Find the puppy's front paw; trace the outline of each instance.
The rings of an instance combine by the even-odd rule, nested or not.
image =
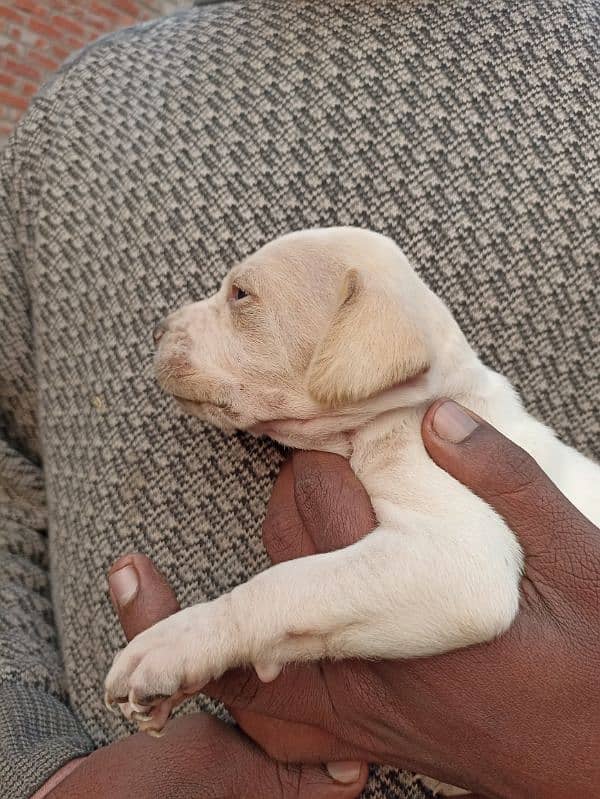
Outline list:
[[[137,723],[140,729],[157,734],[162,730],[174,707],[187,697],[199,692],[208,681],[221,675],[232,663],[233,652],[225,613],[218,601],[187,608],[160,622],[137,636],[115,658],[105,682],[105,703],[112,709],[118,706],[125,717]]]

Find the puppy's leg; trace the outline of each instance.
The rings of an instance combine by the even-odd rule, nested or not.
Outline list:
[[[235,666],[254,664],[263,678],[273,679],[284,664],[292,661],[350,657],[391,658],[430,655],[491,638],[507,629],[517,611],[521,553],[510,532],[499,519],[494,528],[474,537],[463,525],[458,534],[443,530],[426,515],[407,513],[403,530],[380,528],[347,549],[286,562],[272,567],[217,600],[182,610],[139,635],[116,657],[106,681],[107,702],[129,702],[125,712],[141,713],[143,724],[149,708],[201,690],[205,683]],[[156,715],[164,721],[164,705]]]

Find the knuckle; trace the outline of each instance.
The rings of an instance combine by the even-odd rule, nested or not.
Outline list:
[[[242,679],[232,694],[232,703],[235,707],[244,708],[248,708],[255,702],[259,688],[259,686],[253,674],[249,674]]]
[[[538,482],[541,475],[541,470],[537,463],[532,456],[520,447],[511,443],[508,448],[509,449],[508,456],[505,462],[510,467],[513,477],[517,484],[517,488],[526,488]]]
[[[589,536],[586,522],[580,523],[574,514],[564,511],[555,515],[556,521],[553,539],[554,546],[548,548],[544,563],[547,569],[551,567],[555,582],[561,591],[572,596],[579,611],[587,609],[596,619],[600,614],[600,553],[595,543],[595,536]]]
[[[544,474],[534,458],[522,448],[502,436],[493,442],[489,450],[484,466],[484,473],[491,482],[490,488],[493,496],[498,497],[520,493],[528,491],[541,485]]]
[[[364,487],[353,474],[350,479],[345,479],[339,498],[340,515],[345,527],[356,531],[357,537],[371,531],[376,525],[376,517],[369,497]],[[356,529],[358,519],[364,529]]]
[[[328,490],[328,481],[325,479],[324,474],[321,470],[314,468],[304,469],[296,476],[294,486],[296,500],[299,506],[311,508],[314,504],[315,497],[325,495]]]
[[[298,509],[302,516],[313,519],[328,515],[336,504],[336,497],[339,497],[344,489],[344,477],[338,469],[312,469],[304,469],[296,478],[294,489]]]
[[[333,550],[351,544],[372,530],[376,525],[376,518],[367,492],[346,461],[336,461],[324,461],[321,469],[305,469],[298,475],[295,485],[297,509],[317,547],[320,552]]]
[[[277,559],[296,549],[301,542],[302,532],[295,516],[288,508],[276,509],[270,508],[262,526],[262,539],[265,547],[271,556]]]
[[[292,799],[295,797],[300,797],[301,784],[302,776],[300,767],[291,766],[281,762],[276,762],[275,767],[280,799]]]

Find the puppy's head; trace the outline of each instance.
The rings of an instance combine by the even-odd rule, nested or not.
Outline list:
[[[155,330],[157,376],[162,387],[176,397],[187,411],[225,429],[246,429],[274,419],[308,419],[320,413],[357,406],[393,386],[407,382],[428,369],[430,362],[428,319],[433,296],[420,281],[395,243],[379,234],[356,228],[332,228],[300,231],[275,240],[232,269],[218,293],[208,299],[185,306],[171,315]]]

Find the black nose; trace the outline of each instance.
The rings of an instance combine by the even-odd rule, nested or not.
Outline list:
[[[167,325],[165,320],[161,320],[155,327],[153,331],[153,341],[157,346],[167,329]]]

